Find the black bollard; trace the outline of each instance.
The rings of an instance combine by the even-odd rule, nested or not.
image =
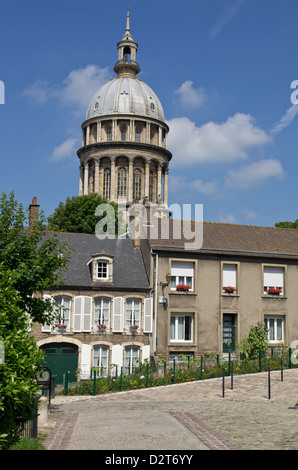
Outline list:
[[[271,389],[270,374],[270,367],[268,367],[268,399],[271,399]]]

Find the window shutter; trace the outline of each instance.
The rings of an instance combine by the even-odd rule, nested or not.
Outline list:
[[[284,285],[284,268],[275,267],[271,267],[267,266],[269,267],[264,267],[264,286],[267,287],[279,287],[283,289]]]
[[[223,266],[223,287],[228,286],[230,286],[236,288],[236,273],[237,265],[235,264],[226,264],[224,265]]]
[[[91,322],[92,302],[92,298],[90,297],[85,296],[84,298],[83,296],[82,308],[83,306],[82,313],[82,331],[86,332],[90,332],[91,330]]]
[[[144,333],[152,333],[153,315],[153,298],[148,298],[144,300],[144,330],[143,328]]]
[[[171,275],[174,276],[185,276],[192,277],[194,273],[194,263],[190,262],[172,262],[171,267]]]
[[[90,377],[91,365],[91,345],[86,344],[82,344],[81,349],[81,379],[87,379]]]
[[[124,299],[121,297],[115,297],[113,300],[113,332],[123,332],[123,321],[124,303]]]
[[[44,323],[42,327],[42,332],[51,332],[52,326],[51,324]],[[44,300],[51,300],[52,302],[52,299],[50,295],[46,294],[44,294]],[[49,314],[47,311],[47,315]]]
[[[76,332],[80,332],[81,330],[81,320],[82,302],[82,297],[80,296],[74,298],[74,316],[73,331]]]

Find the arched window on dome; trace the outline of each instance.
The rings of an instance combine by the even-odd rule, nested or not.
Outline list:
[[[112,127],[110,126],[108,126],[105,128],[106,136],[107,141],[111,141],[112,139]]]
[[[121,200],[126,199],[126,192],[127,180],[126,169],[122,167],[118,169],[117,193],[117,198]]]
[[[137,126],[135,130],[135,141],[137,142],[141,142],[141,134],[142,130],[141,127]]]
[[[120,127],[121,137],[121,141],[125,141],[126,140],[127,130],[127,126],[124,125]]]
[[[111,179],[111,173],[109,168],[107,168],[104,170],[103,189],[103,197],[109,200],[110,198]]]
[[[131,51],[130,47],[126,46],[124,49],[124,63],[130,63],[131,59]]]
[[[142,180],[141,170],[137,168],[133,172],[133,200],[140,200],[141,198],[141,178]]]

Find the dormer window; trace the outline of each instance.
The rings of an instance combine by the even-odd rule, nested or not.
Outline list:
[[[93,254],[89,264],[91,269],[91,274],[93,282],[98,283],[113,283],[113,256],[106,254],[104,251],[94,255]]]

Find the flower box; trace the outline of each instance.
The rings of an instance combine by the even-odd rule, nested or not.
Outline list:
[[[104,324],[98,324],[97,326],[99,334],[100,333],[105,333],[107,329],[107,326]]]
[[[176,286],[176,290],[182,292],[187,292],[192,288],[188,285],[184,284],[179,284]]]
[[[229,286],[224,286],[223,289],[224,293],[230,294],[235,293],[236,293],[237,289],[235,287]]]
[[[267,290],[267,292],[269,295],[273,295],[280,296],[278,295],[282,294],[282,289],[273,287],[269,287]]]
[[[65,332],[66,330],[67,325],[64,323],[59,323],[55,325],[58,330],[62,332]]]
[[[133,334],[136,334],[139,328],[139,325],[135,324],[131,325],[130,324],[129,330],[130,328],[130,332]]]

